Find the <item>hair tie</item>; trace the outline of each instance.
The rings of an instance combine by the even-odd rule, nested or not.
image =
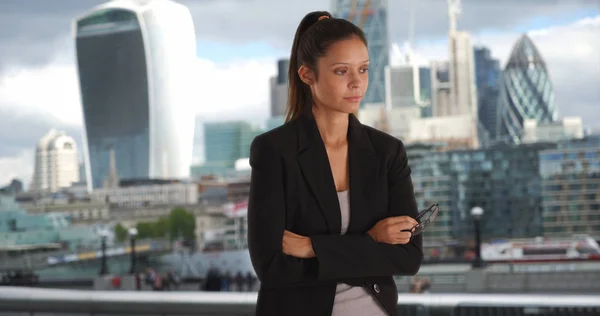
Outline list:
[[[326,15],[322,15],[324,16],[320,16],[318,19],[318,21],[325,20],[323,19],[327,19],[330,17]]]

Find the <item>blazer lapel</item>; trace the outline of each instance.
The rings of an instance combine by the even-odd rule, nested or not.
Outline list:
[[[364,233],[364,226],[369,224],[371,220],[369,212],[370,203],[374,185],[377,180],[378,170],[380,166],[376,153],[364,127],[354,115],[350,115],[349,122],[348,141],[349,145],[348,154],[349,158],[350,212],[350,221],[348,229],[349,233]]]
[[[335,187],[333,176],[324,144],[318,130],[316,123],[313,118],[306,115],[302,115],[298,118],[299,122],[298,128],[299,130],[298,138],[299,152],[297,159],[303,176],[325,219],[330,232],[341,232],[341,219],[340,208]]]
[[[341,214],[333,177],[325,147],[314,119],[308,115],[302,115],[298,120],[298,153],[297,158],[302,174],[324,217],[330,232],[335,233],[341,233]],[[371,183],[375,180],[379,166],[373,146],[363,126],[354,115],[349,115],[348,145],[349,167],[350,221],[348,233],[362,232],[363,226],[370,221],[368,210],[372,187]]]

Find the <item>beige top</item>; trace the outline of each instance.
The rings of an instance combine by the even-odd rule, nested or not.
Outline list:
[[[362,286],[353,286],[343,283],[338,283],[337,285],[332,314],[332,316],[388,316],[387,312],[383,309],[378,301]],[[337,192],[341,213],[341,234],[346,234],[350,220],[350,214],[349,191]]]

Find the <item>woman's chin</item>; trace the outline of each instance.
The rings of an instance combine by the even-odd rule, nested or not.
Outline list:
[[[360,102],[358,102],[346,106],[344,112],[349,113],[357,113],[360,108]]]

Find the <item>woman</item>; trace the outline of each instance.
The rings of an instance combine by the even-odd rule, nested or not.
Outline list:
[[[417,208],[405,150],[401,141],[375,129],[362,125],[352,113],[356,113],[367,89],[369,56],[365,36],[359,28],[346,20],[332,18],[328,12],[314,12],[305,16],[298,27],[294,40],[290,59],[288,116],[283,126],[256,137],[251,146],[250,161],[252,172],[248,217],[249,250],[253,266],[261,282],[255,315],[346,315],[396,315],[397,291],[392,275],[415,275],[422,261],[421,237],[410,232],[416,225]]]

